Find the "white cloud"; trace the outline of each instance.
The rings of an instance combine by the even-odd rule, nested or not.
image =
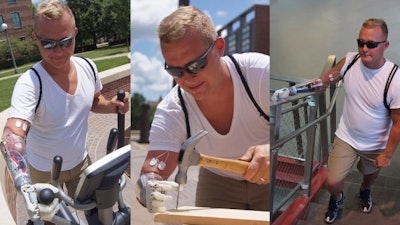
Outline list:
[[[148,41],[150,40],[157,41],[157,28],[159,23],[165,16],[169,14],[173,11],[177,9],[178,5],[178,0],[149,1],[147,0],[132,0],[131,7],[131,31],[134,35],[133,36],[133,41],[140,41],[144,40]]]
[[[228,15],[227,11],[223,10],[218,10],[216,13],[216,15],[220,17],[224,17]]]
[[[158,100],[160,96],[164,97],[172,87],[172,78],[164,69],[164,63],[159,46],[157,34],[157,28],[161,20],[166,16],[178,8],[178,0],[149,1],[147,0],[133,0],[131,3],[131,33],[133,34],[131,38],[132,43],[131,66],[131,93],[137,92],[143,95],[148,100]]]
[[[164,62],[159,58],[155,56],[150,57],[142,53],[138,52],[133,52],[131,60],[131,93],[138,92],[145,96],[146,100],[157,100],[161,96],[165,96],[169,91],[172,87],[172,78],[164,69]]]

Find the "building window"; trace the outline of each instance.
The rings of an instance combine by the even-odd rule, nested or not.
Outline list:
[[[8,0],[8,4],[15,4],[16,2],[16,0]]]
[[[228,54],[231,54],[236,52],[236,35],[234,34],[230,34],[232,35],[228,36]]]
[[[18,29],[22,28],[20,17],[18,12],[13,12],[15,13],[11,13],[11,16],[14,29]]]
[[[248,24],[244,26],[242,30],[242,52],[247,52],[251,51],[251,37],[250,28],[250,24]]]
[[[2,14],[0,14],[0,31],[4,31],[3,30],[1,27],[1,26],[4,22]]]

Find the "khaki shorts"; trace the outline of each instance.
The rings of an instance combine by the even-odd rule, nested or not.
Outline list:
[[[354,148],[339,138],[335,137],[331,152],[328,161],[328,179],[333,180],[340,181],[345,179],[348,174],[352,169],[354,164],[358,159],[357,167],[360,172],[364,175],[372,174],[380,170],[375,164],[376,159],[383,151],[383,149],[378,150],[364,151],[360,151]]]
[[[240,181],[218,175],[213,173],[206,169],[201,167],[200,170],[196,194],[196,206],[203,207],[223,208],[242,209],[246,209],[266,211],[269,210],[269,201],[270,197],[269,185],[262,185],[251,183],[247,181]]]
[[[91,161],[89,155],[87,155],[85,159],[79,164],[75,167],[70,170],[62,171],[60,174],[60,176],[59,180],[60,184],[65,184],[65,186],[67,190],[67,192],[70,197],[74,197],[75,192],[79,183],[80,175],[91,163]],[[51,172],[46,172],[37,170],[30,165],[29,164],[30,175],[33,183],[51,183]]]

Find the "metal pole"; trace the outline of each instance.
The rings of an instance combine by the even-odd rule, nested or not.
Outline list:
[[[186,6],[190,5],[190,1],[188,0],[179,0],[179,1],[178,5],[181,6]]]
[[[13,63],[14,67],[14,73],[17,74],[18,72],[18,70],[15,60],[12,48],[11,43],[8,36],[7,29],[8,28],[3,28],[5,33],[6,37],[9,47]],[[2,27],[7,27],[7,25],[4,26],[3,24]]]

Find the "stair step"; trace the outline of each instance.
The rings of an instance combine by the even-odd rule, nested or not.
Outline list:
[[[357,198],[362,177],[356,170],[350,174],[346,180],[344,188],[345,199],[340,216],[334,223],[336,225],[378,225],[382,224],[389,225],[396,225],[400,224],[400,179],[380,176],[372,187],[371,192],[373,200],[373,208],[370,214],[361,213],[359,209],[359,198]],[[330,195],[325,189],[321,189],[317,196],[309,206],[304,220],[298,220],[295,225],[326,225],[324,218],[325,213],[329,200]]]

